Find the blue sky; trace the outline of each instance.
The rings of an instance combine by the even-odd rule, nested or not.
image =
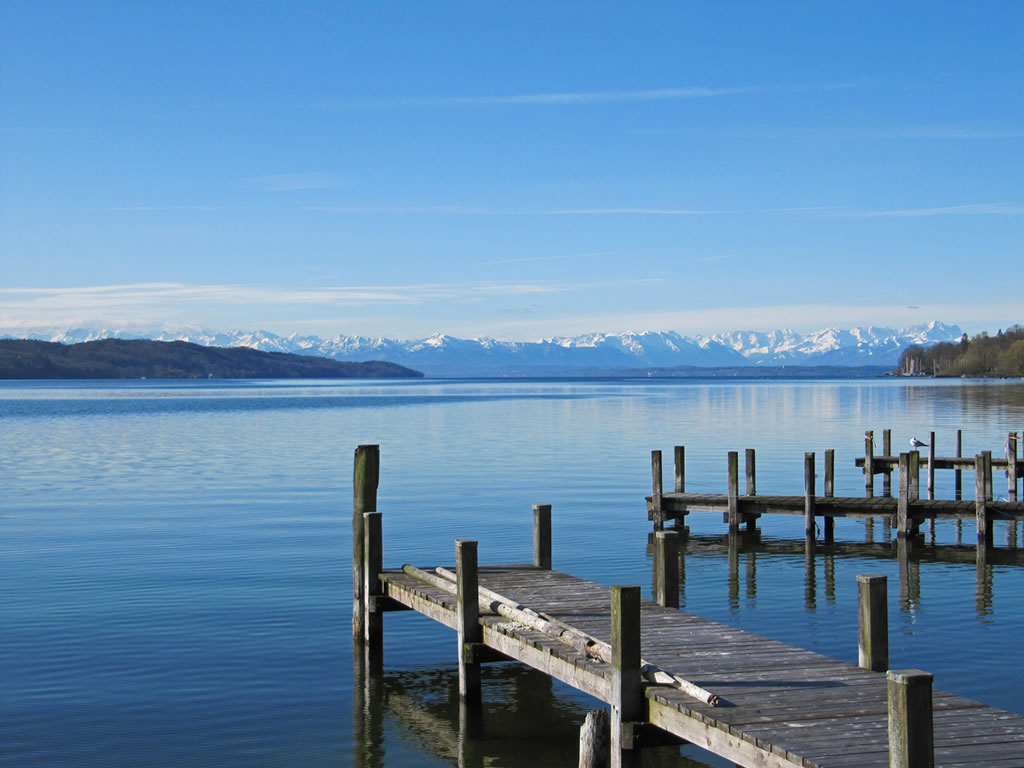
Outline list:
[[[952,322],[974,333],[1024,321],[1018,266],[1024,242],[1024,4],[1016,2],[897,3],[307,2],[63,2],[4,0],[0,10],[0,328],[80,325],[131,328],[263,329],[279,333],[354,334],[417,338],[436,332],[523,340],[593,331],[674,330],[689,334],[731,330]]]

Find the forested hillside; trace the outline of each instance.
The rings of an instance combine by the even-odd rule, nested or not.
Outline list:
[[[898,372],[903,375],[963,376],[976,377],[1024,377],[1024,326],[1017,324],[992,336],[984,332],[969,339],[965,333],[958,343],[940,343],[930,346],[913,345],[905,349],[901,356]]]

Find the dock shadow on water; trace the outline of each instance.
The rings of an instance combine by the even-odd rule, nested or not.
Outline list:
[[[499,766],[506,768],[545,766],[578,766],[579,732],[589,710],[601,704],[561,684],[545,674],[516,663],[487,664],[482,671],[484,695],[482,709],[460,703],[457,666],[369,672],[357,649],[354,658],[352,765],[358,768],[416,765],[453,765],[466,768]],[[695,760],[682,753],[679,746],[643,749],[641,765],[653,768],[705,768],[718,764]]]

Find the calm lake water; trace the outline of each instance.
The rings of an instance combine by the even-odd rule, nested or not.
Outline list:
[[[836,495],[863,495],[863,474],[853,466],[867,429],[892,429],[895,450],[935,430],[940,455],[952,454],[956,428],[962,429],[965,456],[987,449],[1002,457],[1007,431],[1024,429],[1024,383],[895,381],[754,382],[614,380],[451,381],[0,382],[0,750],[0,763],[11,765],[393,766],[466,764],[496,766],[575,765],[578,728],[594,701],[517,665],[491,665],[484,672],[484,734],[460,745],[454,633],[411,612],[385,616],[385,675],[365,688],[355,685],[350,635],[351,472],[355,445],[379,442],[382,458],[379,508],[384,517],[385,566],[452,562],[455,538],[478,538],[481,563],[531,560],[532,503],[554,505],[554,567],[605,584],[639,583],[650,596],[651,571],[644,497],[650,490],[650,450],[663,449],[669,479],[671,447],[687,445],[687,488],[725,491],[727,450],[758,449],[758,493],[802,493],[803,452],[836,449]],[[974,525],[943,523],[903,568],[886,531],[876,524],[869,546],[864,521],[837,522],[837,546],[805,569],[801,518],[763,518],[761,544],[729,557],[720,516],[693,513],[684,558],[681,602],[694,613],[856,663],[856,574],[873,572],[889,575],[891,666],[933,671],[938,686],[1024,715],[1024,679],[1018,659],[1024,624],[1024,559],[1007,546],[1017,532],[997,523],[995,552],[981,569],[974,562]],[[724,765],[693,747],[649,752],[650,765]],[[939,474],[938,496],[952,498],[952,472]],[[973,475],[964,474],[965,497],[973,494]],[[995,482],[997,496],[1007,495],[1002,473]]]

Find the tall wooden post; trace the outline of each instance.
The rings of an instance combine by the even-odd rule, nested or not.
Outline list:
[[[812,548],[815,537],[815,452],[805,452],[804,457],[805,491],[805,543],[809,543]]]
[[[892,494],[891,483],[891,477],[892,471],[891,464],[887,464],[883,476],[883,495],[890,498]],[[883,429],[883,454],[887,457],[891,456],[891,429]]]
[[[460,697],[470,703],[478,703],[481,698],[481,682],[480,665],[477,660],[477,647],[482,641],[482,628],[479,622],[479,614],[477,542],[472,540],[456,540],[457,622],[459,661],[459,691]]]
[[[888,696],[888,719],[890,768],[934,768],[934,757],[932,694],[933,675],[917,670],[889,670],[887,674]]]
[[[909,511],[910,493],[910,453],[902,452],[899,455],[898,495],[897,512],[896,516],[898,536],[903,537],[908,536],[910,515]]]
[[[874,471],[873,456],[874,452],[873,431],[865,431],[865,458],[864,462],[865,482],[865,497],[872,497],[874,492]]]
[[[935,484],[935,458],[936,454],[935,445],[935,431],[929,433],[928,454],[927,491],[927,497],[930,501],[935,498],[934,494]]]
[[[827,449],[825,452],[825,469],[824,496],[830,498],[834,497],[834,465],[835,453],[834,449]],[[826,544],[834,544],[834,533],[835,521],[833,516],[829,515],[824,518],[824,539]]]
[[[992,465],[992,455],[991,451],[983,451],[982,453],[985,458],[985,465],[983,473],[985,482],[985,498],[991,502],[994,498],[994,491]]]
[[[746,495],[751,496],[756,496],[756,462],[755,449],[749,448],[745,450]]]
[[[383,616],[375,601],[382,593],[382,586],[379,578],[382,568],[382,516],[380,512],[364,512],[364,605],[364,636],[371,665],[377,669],[381,663],[383,624]]]
[[[857,575],[858,589],[859,639],[858,648],[859,667],[880,672],[888,670],[888,619],[887,596],[887,577],[879,574]]]
[[[727,515],[730,534],[735,534],[738,530],[740,520],[739,519],[738,499],[739,491],[739,475],[738,452],[731,450],[728,454],[728,506]]]
[[[916,450],[910,453],[909,458],[909,492],[911,501],[916,501],[920,499],[920,453]]]
[[[651,453],[652,481],[652,510],[654,526],[655,531],[663,530],[664,526],[665,518],[662,506],[662,491],[663,487],[662,462],[662,455],[660,450],[653,450]]]
[[[1007,451],[1006,451],[1008,462],[1007,471],[1008,501],[1017,501],[1017,482],[1018,440],[1015,432],[1010,432],[1007,439]],[[1017,525],[1013,522],[1014,527]]]
[[[685,446],[674,446],[674,490],[677,494],[685,492]]]
[[[379,445],[360,445],[355,450],[353,476],[352,556],[353,614],[352,628],[354,640],[362,644],[366,635],[366,621],[364,537],[364,513],[376,511],[379,476]]]
[[[955,487],[955,500],[962,500],[962,473],[961,469],[957,468],[954,473]],[[961,458],[962,454],[962,429],[956,430],[955,453],[955,458]]]
[[[552,508],[550,504],[538,504],[533,506],[533,561],[535,567],[548,570],[552,569],[552,545],[551,514]]]
[[[976,456],[975,464],[976,470],[976,510],[977,544],[978,548],[987,548],[991,546],[993,539],[991,525],[988,515],[987,503],[988,499],[986,478],[987,470],[985,452]]]
[[[632,743],[623,743],[623,724],[640,721],[643,717],[644,702],[640,669],[641,652],[640,603],[640,588],[636,586],[611,586],[612,681],[611,712],[611,768],[625,768],[629,766],[639,766],[639,751],[634,749]]]
[[[655,573],[655,601],[664,607],[679,608],[679,536],[677,531],[660,531],[655,533],[654,567]]]

